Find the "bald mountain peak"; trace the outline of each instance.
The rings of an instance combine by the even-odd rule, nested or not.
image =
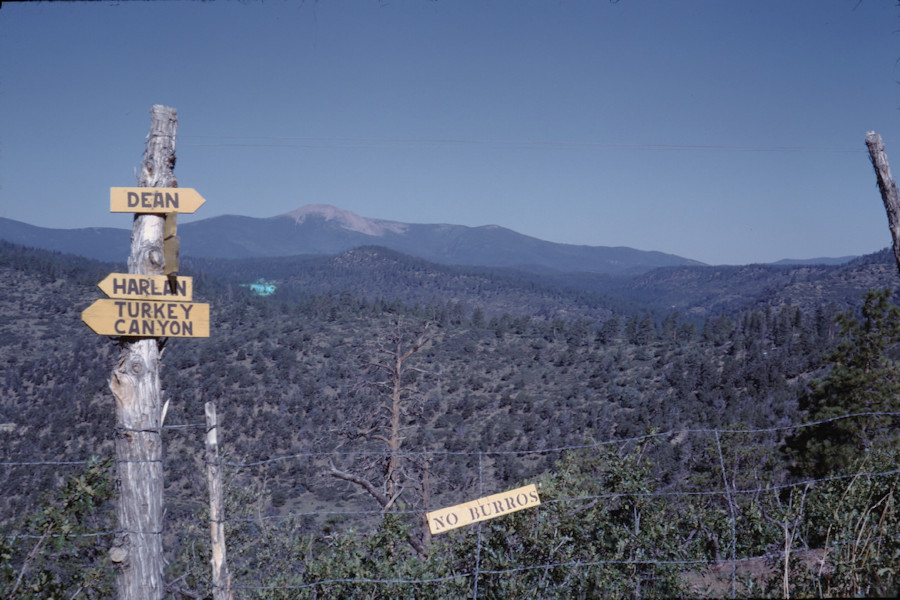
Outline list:
[[[391,221],[367,218],[350,211],[344,210],[328,204],[309,204],[283,215],[291,218],[298,224],[303,224],[309,219],[318,218],[328,222],[333,222],[343,229],[376,237],[381,237],[390,232],[403,235],[409,227],[405,224]]]

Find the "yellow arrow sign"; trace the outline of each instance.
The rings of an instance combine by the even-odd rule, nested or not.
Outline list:
[[[101,290],[110,298],[180,301],[190,302],[192,298],[192,277],[169,277],[162,275],[142,275],[111,273],[98,284]]]
[[[136,337],[209,337],[209,304],[181,302],[141,301],[118,299],[99,299],[82,312],[82,320],[96,333],[102,335]]]
[[[438,534],[470,524],[490,519],[521,510],[539,505],[540,501],[535,484],[526,486],[454,506],[427,513],[426,517],[432,534]]]
[[[135,188],[123,187],[111,187],[110,192],[110,212],[147,213],[194,213],[206,200],[192,188],[153,188],[139,187]]]

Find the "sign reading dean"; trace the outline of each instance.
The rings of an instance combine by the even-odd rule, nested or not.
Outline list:
[[[158,214],[175,213],[194,213],[206,200],[192,188],[174,188],[110,187],[110,212],[143,213],[154,213]]]

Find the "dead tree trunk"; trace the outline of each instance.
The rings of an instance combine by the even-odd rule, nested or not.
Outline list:
[[[119,486],[118,516],[120,532],[109,555],[117,568],[118,600],[162,600],[165,590],[162,540],[163,512],[162,426],[163,408],[160,384],[160,339],[122,338],[118,360],[108,383],[115,397],[117,410],[116,449]],[[177,118],[175,109],[154,105],[151,110],[152,120],[138,181],[140,187],[178,187],[174,175]],[[164,273],[164,252],[163,243],[164,215],[136,214],[134,219],[128,268],[130,274],[159,275]]]
[[[873,167],[875,171],[878,185],[886,211],[893,240],[893,250],[896,262],[900,271],[900,198],[897,186],[891,174],[889,165],[884,146],[881,136],[873,131],[869,131],[866,136],[866,142]]]
[[[379,382],[378,386],[390,390],[390,396],[376,409],[376,413],[370,416],[370,421],[375,423],[364,435],[370,439],[383,443],[388,453],[388,458],[383,473],[383,481],[371,481],[360,475],[339,470],[334,464],[330,464],[330,475],[355,484],[366,490],[381,506],[383,511],[389,511],[404,490],[404,483],[409,479],[402,452],[404,422],[408,416],[407,396],[416,391],[405,384],[406,375],[411,371],[423,372],[407,364],[409,360],[430,342],[428,331],[430,323],[425,324],[422,331],[408,349],[404,349],[399,320],[392,347],[379,350],[386,358],[381,362],[371,362],[367,364],[370,369],[387,374],[387,379]],[[425,557],[430,536],[426,521],[424,538],[420,538],[410,532],[408,542],[420,556]]]

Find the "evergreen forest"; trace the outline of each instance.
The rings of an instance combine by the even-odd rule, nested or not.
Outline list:
[[[664,268],[633,279],[440,266],[382,249],[362,248],[336,256],[237,261],[184,260],[184,274],[194,277],[194,299],[212,306],[209,339],[169,339],[162,354],[162,385],[168,405],[162,439],[165,445],[167,589],[171,598],[211,598],[209,511],[204,448],[204,403],[215,402],[222,430],[218,442],[225,474],[225,529],[234,598],[592,598],[897,596],[900,559],[898,436],[900,381],[900,310],[895,302],[900,281],[888,250],[841,265]],[[107,598],[115,596],[114,567],[108,553],[116,534],[115,408],[108,384],[119,341],[93,334],[80,320],[81,311],[102,295],[95,284],[124,267],[0,242],[0,595],[5,598]],[[437,535],[428,530],[425,513],[530,484],[536,484],[541,505]],[[263,278],[277,285],[270,296],[257,295],[248,284]]]

